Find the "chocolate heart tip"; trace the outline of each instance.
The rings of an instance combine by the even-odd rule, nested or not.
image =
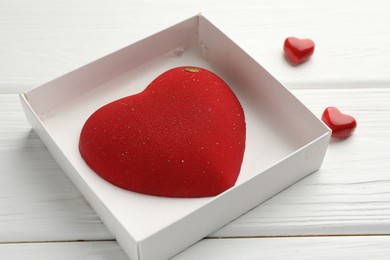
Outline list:
[[[286,55],[286,52],[282,52],[284,53],[282,54],[285,61],[292,67],[298,67],[303,64],[309,62],[310,58],[310,57],[305,60],[302,61],[297,59],[293,57],[288,57],[288,55]]]

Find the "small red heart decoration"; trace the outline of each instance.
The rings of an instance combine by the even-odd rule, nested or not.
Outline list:
[[[284,49],[285,57],[292,63],[296,65],[304,62],[307,61],[314,52],[315,45],[313,41],[309,39],[301,39],[294,37],[289,37],[285,39],[284,44]]]
[[[346,138],[350,136],[355,130],[357,126],[357,124],[355,118],[349,115],[341,113],[337,108],[333,107],[330,107],[326,108],[322,115],[322,120],[328,127],[332,129],[332,137],[339,138]]]
[[[203,197],[216,195],[235,185],[241,167],[245,146],[246,129],[243,109],[237,98],[225,82],[219,77],[206,69],[195,67],[178,67],[165,72],[152,81],[145,90],[140,93],[117,100],[102,107],[96,111],[87,119],[80,134],[79,147],[82,158],[96,173],[109,182],[122,188],[145,194],[172,197]]]

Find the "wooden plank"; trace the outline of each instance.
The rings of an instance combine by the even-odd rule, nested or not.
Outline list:
[[[50,260],[54,259],[59,260],[86,260],[84,259],[93,260],[126,260],[128,259],[116,241],[95,241],[93,242],[67,242],[45,243],[27,243],[5,244],[0,244],[0,259],[13,260],[25,259],[26,260],[31,259]]]
[[[375,237],[311,237],[289,238],[272,238],[232,239],[204,239],[176,256],[171,260],[186,260],[209,259],[217,260],[256,259],[294,259],[298,260],[327,259],[359,259],[363,260],[368,259],[384,260],[389,258],[390,249],[389,245],[390,241],[390,236],[379,236]]]
[[[140,1],[112,0],[109,5],[103,1],[88,0],[84,1],[70,0],[62,3],[37,0],[33,5],[27,0],[6,0],[0,2],[0,68],[1,72],[0,85],[0,93],[17,93],[41,84],[123,47],[189,17],[201,12],[231,37],[280,80],[292,88],[363,87],[367,85],[379,87],[388,87],[390,80],[389,68],[390,64],[390,29],[389,2],[385,0],[377,1],[373,4],[364,0],[357,0],[352,4],[340,4],[338,0],[318,1],[250,1],[243,4],[239,1],[219,2],[211,2],[207,0],[189,1]],[[316,43],[316,52],[310,61],[297,67],[290,66],[284,59],[282,53],[283,40],[289,36],[305,37],[312,38]]]
[[[344,141],[331,143],[321,170],[304,179],[211,235],[213,237],[268,236],[343,234],[390,234],[390,177],[389,173],[390,167],[389,153],[390,147],[389,133],[390,129],[390,89],[365,89],[343,90],[332,89],[330,90],[295,90],[294,92],[318,117],[327,105],[334,105],[356,117],[358,121],[358,128],[354,136]],[[98,217],[56,163],[35,133],[31,131],[24,117],[17,96],[2,94],[0,100],[0,241],[27,241],[113,239]]]
[[[195,244],[172,258],[172,260],[183,260],[214,259],[233,260],[240,259],[244,260],[249,259],[297,259],[301,260],[322,259],[377,259],[375,260],[387,259],[390,252],[390,237],[386,236],[374,236],[372,237],[311,237],[289,238],[275,238],[205,239]],[[63,260],[67,259],[78,260],[82,260],[86,259],[93,260],[97,259],[101,260],[108,259],[123,260],[128,259],[115,241],[104,241],[98,242],[68,242],[46,243],[32,243],[0,244],[0,258],[9,260],[30,259],[50,260],[53,259]]]

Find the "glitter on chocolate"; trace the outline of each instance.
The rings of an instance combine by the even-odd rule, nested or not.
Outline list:
[[[140,93],[117,100],[102,107],[93,113],[84,124],[80,135],[79,148],[82,158],[96,173],[109,182],[124,189],[145,194],[168,197],[203,197],[214,196],[234,186],[239,174],[243,158],[245,146],[246,127],[243,110],[237,98],[227,84],[215,74],[205,69],[189,66],[171,69],[156,78]]]

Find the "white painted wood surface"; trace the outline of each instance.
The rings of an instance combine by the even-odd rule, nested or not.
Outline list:
[[[279,0],[268,1],[206,0],[188,1],[168,0],[164,1],[144,0],[75,0],[61,1],[37,0],[33,2],[26,0],[1,0],[0,5],[0,35],[1,79],[0,84],[2,92],[13,93],[39,85],[122,47],[201,12],[209,18],[279,79],[290,87],[351,87],[387,87],[390,77],[389,69],[390,43],[390,2],[383,0],[357,0],[352,3],[336,0],[320,1],[298,0],[287,1]],[[316,43],[316,52],[310,61],[298,67],[292,68],[282,57],[282,45],[285,38],[292,35],[299,37],[311,37]]]
[[[200,12],[204,14],[245,49],[300,98],[319,117],[326,106],[336,106],[358,119],[358,130],[349,140],[331,143],[322,168],[318,171],[262,204],[178,255],[177,259],[388,259],[390,240],[390,17],[390,2],[384,0],[378,1],[280,1],[177,1],[173,0],[159,1],[102,0],[94,1],[2,0],[0,4],[0,259],[126,259],[125,255],[92,209],[59,167],[41,141],[26,122],[16,94],[45,82]],[[311,60],[301,66],[293,67],[284,60],[281,49],[284,38],[291,35],[312,38],[316,43],[316,51]]]
[[[175,260],[187,260],[210,259],[217,260],[256,259],[282,259],[301,260],[324,259],[340,260],[351,259],[359,259],[364,260],[369,259],[382,260],[389,259],[390,247],[389,248],[390,240],[389,236],[383,237],[326,237],[272,238],[232,239],[205,239],[184,251],[172,259]]]

